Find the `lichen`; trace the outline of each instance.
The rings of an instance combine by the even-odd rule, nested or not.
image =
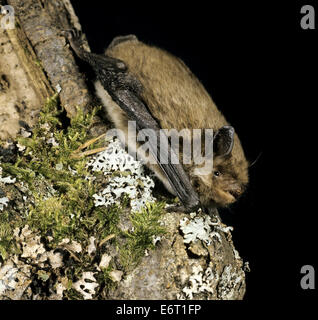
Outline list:
[[[230,265],[226,265],[228,266],[225,266],[220,278],[220,280],[218,286],[218,298],[224,300],[229,300],[233,299],[235,292],[237,292],[237,286],[241,286],[244,281],[244,271],[242,270],[237,271]]]
[[[17,151],[16,161],[6,162],[0,159],[0,267],[0,271],[3,276],[0,285],[0,298],[17,299],[92,299],[99,298],[99,288],[112,286],[123,277],[131,266],[136,265],[147,249],[154,248],[153,239],[165,232],[158,221],[165,204],[157,201],[150,193],[155,183],[143,173],[142,165],[132,159],[116,141],[110,142],[105,152],[92,157],[73,157],[74,152],[89,139],[89,130],[99,109],[95,108],[91,113],[85,113],[79,109],[76,117],[66,126],[63,110],[59,105],[59,99],[57,94],[47,101],[40,114],[37,125],[30,131],[24,130],[14,143]],[[128,210],[131,229],[124,230],[119,227],[120,216]],[[117,259],[112,256],[113,252],[108,252],[110,244],[119,251]],[[88,149],[99,147],[102,142],[95,142]],[[109,153],[111,148],[119,155]],[[120,163],[123,158],[127,163]],[[101,202],[96,199],[101,196]],[[15,288],[12,281],[17,283]]]
[[[1,197],[0,200],[0,211],[2,211],[4,207],[8,205],[9,199],[6,197]]]
[[[2,168],[0,165],[0,183],[5,184],[10,184],[15,183],[16,179],[9,176],[5,177],[2,177]],[[6,197],[1,196],[1,193],[0,195],[0,211],[3,211],[4,207],[7,206],[8,206],[9,199]],[[0,164],[1,166],[1,162]],[[1,241],[1,237],[0,239]]]
[[[75,290],[82,294],[82,295],[85,300],[88,299],[92,299],[94,294],[95,294],[95,290],[99,285],[96,281],[95,277],[93,272],[84,272],[81,279],[74,283],[73,286]]]
[[[136,212],[142,209],[146,203],[154,202],[156,200],[152,195],[152,189],[154,186],[154,182],[149,176],[145,176],[141,162],[134,160],[132,156],[125,151],[119,141],[120,140],[116,140],[111,141],[105,151],[100,153],[89,162],[88,166],[95,172],[103,172],[104,175],[110,179],[105,189],[98,193],[93,195],[96,206],[109,206],[115,204],[120,204],[120,200],[124,194],[128,197],[132,211]]]
[[[198,217],[192,220],[187,219],[189,218],[184,217],[180,222],[180,228],[184,234],[184,243],[189,243],[194,241],[198,239],[204,241],[208,246],[211,242],[210,235],[210,230],[211,218],[208,216],[206,216],[205,219],[201,217]]]
[[[217,230],[224,232],[228,232],[233,229],[230,226],[229,229],[224,229],[222,225],[221,225],[219,221],[215,222],[212,221],[211,217],[206,215],[202,217],[197,217],[196,214],[192,214],[190,219],[184,217],[180,222],[180,228],[183,233],[184,237],[184,243],[188,244],[195,241],[200,240],[204,241],[209,246],[214,238],[221,242],[221,237]]]
[[[186,283],[177,296],[178,299],[197,299],[202,297],[225,300],[234,299],[244,286],[245,275],[242,269],[242,261],[238,253],[232,245],[234,264],[229,264],[220,269],[217,261],[210,253],[215,253],[217,249],[226,239],[231,242],[231,231],[234,229],[222,223],[218,217],[213,217],[202,215],[202,211],[190,213],[190,218],[186,217],[180,220],[180,227],[183,237],[183,243],[187,245],[187,250],[199,258],[192,260],[192,273],[187,279],[182,282]]]
[[[182,289],[182,293],[177,297],[180,299],[188,298],[189,299],[193,299],[193,294],[198,294],[202,292],[213,293],[213,287],[212,282],[217,280],[218,276],[218,275],[213,273],[212,269],[209,267],[204,270],[202,268],[200,265],[194,265],[192,269],[193,273],[191,275],[189,279],[189,286],[187,286]]]

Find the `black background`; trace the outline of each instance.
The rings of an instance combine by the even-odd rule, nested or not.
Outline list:
[[[93,53],[101,53],[116,35],[135,34],[141,41],[161,47],[181,58],[202,82],[220,109],[239,134],[248,159],[252,161],[262,152],[260,159],[250,170],[250,186],[244,197],[236,205],[222,211],[222,218],[234,228],[233,236],[235,245],[245,261],[249,261],[251,270],[247,275],[247,289],[245,301],[278,301],[300,299],[304,301],[312,300],[313,292],[300,289],[301,265],[310,264],[316,266],[317,248],[315,219],[316,185],[316,145],[314,141],[317,119],[314,113],[317,101],[317,53],[315,45],[318,39],[317,30],[301,30],[300,25],[300,10],[303,4],[316,5],[314,1],[289,1],[285,4],[265,1],[211,1],[207,4],[199,1],[185,2],[175,2],[149,1],[145,4],[132,2],[88,1],[72,1]]]

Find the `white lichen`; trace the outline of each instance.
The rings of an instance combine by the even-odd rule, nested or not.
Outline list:
[[[69,238],[64,238],[59,244],[60,247],[64,248],[69,251],[76,253],[80,253],[82,251],[82,247],[81,244],[76,241],[68,239]]]
[[[240,284],[244,279],[244,275],[239,271],[234,270],[231,265],[225,267],[220,277],[216,271],[214,274],[211,263],[204,271],[201,265],[195,264],[192,269],[192,273],[188,280],[188,283],[177,296],[178,299],[193,299],[195,294],[205,293],[210,296],[217,296],[221,299],[232,299],[236,291],[236,286]],[[190,250],[194,244],[197,244],[199,240],[204,242],[208,245],[212,244],[213,238],[222,243],[222,237],[221,232],[230,235],[233,228],[229,227],[222,223],[218,218],[214,219],[207,215],[193,214],[190,215],[190,220],[187,216],[180,220],[180,228],[183,234],[183,242],[187,244],[191,243]],[[236,259],[240,259],[238,252],[234,248],[234,255]]]
[[[96,252],[96,248],[95,243],[96,238],[92,236],[89,239],[89,244],[87,250],[87,251],[90,256],[95,252]]]
[[[99,268],[101,269],[105,269],[109,266],[110,260],[111,262],[112,257],[105,253],[105,254],[102,255],[101,260],[99,264]]]
[[[63,164],[61,163],[59,163],[55,165],[55,169],[58,171],[64,170],[63,169]]]
[[[0,210],[1,212],[4,208],[4,206],[7,206],[9,201],[10,200],[6,197],[1,197],[0,200]]]
[[[221,231],[225,233],[229,233],[235,229],[231,226],[227,226],[221,222],[219,218],[217,217],[213,217],[217,220],[215,221],[217,222],[211,221],[211,225],[213,226],[215,230],[217,230]]]
[[[16,229],[14,233],[15,234],[15,238],[17,242],[20,246],[22,251],[21,257],[24,258],[29,259],[32,263],[36,263],[37,264],[42,265],[43,262],[47,260],[48,256],[43,244],[41,243],[40,236],[35,234],[30,230],[28,225],[26,225],[22,230]]]
[[[6,290],[14,290],[16,286],[16,282],[15,282],[17,271],[18,273],[18,269],[14,267],[12,262],[10,261],[0,268],[0,296],[4,294]]]
[[[238,271],[233,268],[232,265],[229,265],[225,266],[222,273],[220,277],[220,280],[218,286],[218,298],[222,299],[223,300],[230,300],[234,298],[234,295],[236,291],[236,287],[241,285],[241,284],[244,280],[244,272],[241,270]]]
[[[2,177],[2,168],[0,165],[0,183],[7,184],[11,184],[16,182],[16,179],[9,176],[5,177]],[[4,196],[0,197],[0,211],[3,211],[4,207],[8,206],[9,200],[7,197],[2,197]]]
[[[178,294],[178,299],[182,299],[186,298],[189,299],[193,299],[193,295],[195,294],[204,293],[212,294],[213,292],[213,281],[216,281],[218,277],[217,274],[215,275],[210,267],[206,268],[203,272],[203,268],[199,265],[194,265],[192,269],[192,273],[188,280],[189,284],[189,285],[183,288],[182,291],[183,294]]]
[[[22,145],[18,142],[16,145],[18,149],[19,152],[21,152],[25,150],[27,148],[23,145]]]
[[[251,272],[250,266],[248,261],[246,261],[245,263],[244,261],[243,270],[246,272]]]
[[[234,258],[237,260],[241,260],[241,258],[238,251],[233,247]]]
[[[32,281],[31,278],[31,266],[26,264],[23,262],[18,260],[18,257],[15,255],[8,259],[2,266],[0,262],[0,300],[5,299],[20,300],[24,294],[29,295],[32,293],[29,287]]]
[[[22,126],[20,133],[22,137],[26,138],[30,137],[32,133],[28,131],[24,128]]]
[[[57,252],[50,251],[47,255],[51,266],[54,269],[59,268],[63,266],[63,257],[61,253]]]
[[[180,228],[182,231],[184,235],[184,243],[190,243],[195,241],[199,239],[200,240],[204,241],[207,245],[210,245],[211,241],[211,236],[210,238],[211,230],[211,218],[208,216],[203,217],[205,218],[199,217],[195,217],[194,219],[190,220],[186,217],[180,220]]]
[[[62,89],[60,84],[57,84],[55,87],[57,93],[60,93]]]
[[[217,218],[217,221],[212,221],[211,217],[207,215],[203,216],[198,216],[195,212],[190,215],[191,220],[186,217],[180,220],[180,228],[183,233],[184,237],[184,243],[188,244],[195,241],[200,240],[204,241],[208,245],[210,245],[213,238],[222,243],[222,237],[220,233],[221,232],[229,234],[233,229],[233,227],[227,226],[224,224]]]
[[[2,169],[0,165],[0,182],[6,184],[11,184],[16,182],[16,178],[11,178],[10,176],[4,177],[2,177]]]
[[[153,238],[153,242],[152,240],[154,246],[159,242],[161,241],[161,236],[155,236],[155,235],[151,238]]]
[[[53,135],[53,133],[51,133],[51,139],[50,137],[47,141],[47,143],[52,145],[54,147],[58,147],[59,145],[59,143],[57,143]]]
[[[3,264],[0,263],[0,299],[9,299],[18,300],[22,298],[25,299],[39,299],[42,297],[33,293],[30,287],[34,277],[35,273],[41,281],[47,281],[52,273],[44,270],[52,269],[54,270],[64,267],[63,256],[60,252],[54,252],[54,250],[47,250],[42,242],[39,234],[31,230],[27,224],[22,228],[16,228],[13,233],[14,238],[18,249],[18,253],[9,255]],[[49,299],[62,299],[61,292],[61,287],[58,287],[56,292],[50,289]],[[56,283],[60,282],[60,272],[56,271],[57,276]],[[37,274],[35,270],[38,270]]]
[[[73,284],[73,288],[77,291],[82,295],[84,300],[88,300],[93,298],[93,295],[95,295],[95,289],[99,286],[94,276],[94,272],[83,272],[82,277],[81,279],[74,283]]]
[[[123,274],[123,272],[119,270],[114,270],[110,272],[109,275],[112,280],[112,281],[117,282],[121,281]]]
[[[57,282],[55,286],[55,290],[56,292],[51,294],[49,297],[49,300],[62,300],[63,298],[64,291],[67,289],[65,285],[61,282]]]
[[[154,183],[152,179],[144,174],[142,163],[136,160],[124,150],[119,140],[116,139],[111,141],[106,149],[95,157],[88,163],[88,167],[93,171],[102,172],[108,177],[108,183],[105,189],[101,190],[98,194],[94,194],[95,206],[105,206],[107,207],[116,204],[120,205],[120,201],[124,195],[129,198],[132,212],[138,212],[144,207],[147,202],[153,202],[156,200],[152,195],[152,190],[154,186]],[[115,172],[117,176],[113,176]]]

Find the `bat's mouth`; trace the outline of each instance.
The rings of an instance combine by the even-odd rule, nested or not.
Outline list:
[[[236,199],[238,199],[240,195],[240,193],[236,191],[232,190],[231,190],[227,192],[229,193],[229,194]]]
[[[236,197],[231,193],[234,191],[223,190],[219,190],[218,193],[218,197],[215,199],[219,206],[224,207],[222,206],[226,206],[236,201]]]

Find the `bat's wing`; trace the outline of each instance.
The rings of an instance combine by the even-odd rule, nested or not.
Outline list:
[[[177,162],[178,158],[174,150],[170,147],[167,136],[163,137],[165,134],[163,131],[159,132],[160,128],[156,121],[152,117],[142,100],[133,92],[128,89],[116,90],[114,92],[110,93],[113,99],[128,115],[130,119],[136,121],[137,129],[152,129],[155,134],[155,138],[157,142],[160,141],[160,143],[149,143],[150,151],[165,174],[172,187],[178,196],[186,210],[187,211],[191,211],[196,210],[199,206],[199,199],[190,182],[188,176],[185,172],[182,165]]]
[[[138,130],[145,129],[152,129],[155,134],[156,141],[161,143],[149,143],[150,151],[165,174],[172,187],[183,204],[185,211],[193,211],[197,209],[200,204],[198,196],[191,184],[188,176],[184,170],[182,165],[175,160],[178,158],[174,150],[170,147],[167,136],[162,139],[165,134],[156,121],[152,116],[140,95],[142,87],[139,81],[128,72],[126,66],[123,61],[104,55],[99,55],[87,52],[80,48],[78,35],[71,32],[67,36],[73,49],[80,58],[86,61],[91,65],[102,85],[112,98],[127,115],[131,120],[135,121]]]

